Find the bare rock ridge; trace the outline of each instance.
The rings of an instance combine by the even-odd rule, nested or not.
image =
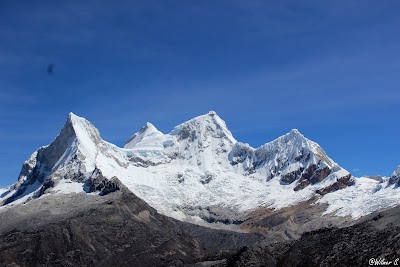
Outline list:
[[[333,266],[357,266],[380,265],[369,261],[372,259],[389,261],[393,262],[388,266],[393,266],[394,261],[398,258],[398,248],[400,241],[398,237],[400,229],[399,217],[400,205],[386,210],[382,212],[376,212],[355,221],[350,225],[342,227],[332,227],[319,229],[305,233],[297,241],[291,241],[275,243],[270,242],[266,239],[254,245],[244,247],[231,256],[227,256],[227,261],[223,264],[216,264],[215,267],[236,266],[251,266],[255,267],[270,266],[272,267],[277,266],[287,267],[298,266],[320,266],[324,267]]]
[[[135,196],[128,189],[122,190],[100,196],[83,194],[73,195],[66,195],[61,197],[51,196],[45,199],[38,199],[20,207],[6,211],[7,220],[0,228],[0,266],[167,266],[180,266],[201,260],[206,255],[206,251],[198,241],[181,230],[178,223],[172,219],[159,214],[144,202]]]
[[[295,129],[280,137],[257,148],[237,141],[224,122],[214,111],[175,126],[170,133],[164,134],[149,122],[127,140],[123,149],[103,140],[98,130],[88,121],[71,113],[59,134],[50,145],[39,148],[23,165],[16,183],[0,192],[0,266],[229,266],[329,266],[366,265],[366,257],[395,256],[399,229],[398,213],[400,201],[400,165],[390,177],[366,177],[356,178],[332,160],[318,144],[308,139]],[[376,251],[373,244],[379,244],[380,248]]]
[[[230,155],[232,165],[242,163],[244,169],[250,174],[255,172],[259,169],[264,169],[266,172],[266,179],[269,180],[277,176],[281,176],[280,180],[284,184],[290,184],[296,181],[295,191],[301,190],[310,184],[314,184],[322,181],[332,172],[340,168],[328,157],[323,149],[317,144],[304,137],[297,129],[294,129],[287,134],[281,137],[256,149],[251,148],[248,144],[236,143]]]
[[[268,238],[258,239],[247,234],[238,234],[211,229],[202,230],[200,226],[191,226],[159,214],[155,210],[122,186],[121,190],[104,195],[68,194],[61,197],[53,196],[38,199],[6,211],[2,218],[6,216],[7,220],[0,227],[0,267],[23,266],[155,266],[177,266],[185,267],[212,266],[216,267],[239,266],[361,266],[368,265],[371,258],[397,259],[399,240],[398,236],[400,228],[399,207],[371,214],[340,228],[334,227],[320,229],[305,233],[296,241],[273,242]]]
[[[393,173],[390,178],[388,184],[389,182],[389,186],[390,185],[394,184],[397,188],[398,187],[400,186],[400,164]]]
[[[121,183],[117,177],[110,179],[105,179],[97,168],[91,175],[92,182],[87,185],[90,192],[101,192],[97,195],[81,193],[77,194],[51,195],[45,198],[39,198],[29,202],[25,205],[21,205],[2,211],[0,217],[3,222],[0,226],[0,267],[19,266],[154,266],[189,266],[198,262],[213,260],[224,257],[242,246],[249,246],[262,239],[262,235],[241,233],[210,229],[181,222],[160,214],[146,203],[135,195]]]

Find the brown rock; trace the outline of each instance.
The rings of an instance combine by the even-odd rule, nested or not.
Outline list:
[[[347,175],[342,177],[338,179],[337,180],[335,183],[329,186],[324,188],[322,190],[318,190],[315,192],[321,195],[324,195],[328,193],[334,192],[341,189],[345,188],[348,186],[354,185],[354,180],[350,174]]]
[[[320,182],[328,176],[331,172],[331,170],[327,167],[326,167],[322,169],[317,169],[314,174],[311,178],[310,180],[311,184],[314,184]]]

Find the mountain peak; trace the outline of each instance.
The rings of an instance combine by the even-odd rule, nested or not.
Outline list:
[[[148,122],[146,122],[145,127],[150,128],[155,128],[155,127],[152,123]]]
[[[18,182],[4,198],[6,204],[25,197],[34,198],[46,193],[69,192],[82,192],[84,187],[98,181],[93,175],[97,170],[107,179],[117,175],[123,184],[161,211],[177,218],[203,218],[207,221],[213,213],[222,220],[235,217],[242,212],[246,213],[261,206],[279,208],[306,201],[315,195],[318,197],[333,193],[335,198],[342,198],[335,191],[352,185],[353,181],[351,175],[330,159],[319,145],[303,136],[298,129],[294,129],[282,136],[260,147],[255,149],[246,144],[236,142],[225,123],[214,110],[177,125],[170,134],[163,134],[152,124],[148,122],[134,135],[127,142],[123,149],[102,140],[98,131],[91,123],[73,113],[69,113],[68,118],[61,132],[51,144],[36,151],[23,166]],[[227,212],[218,207],[228,207]],[[394,172],[400,173],[400,168]]]
[[[209,111],[207,114],[201,115],[187,121],[175,127],[170,134],[173,135],[180,136],[181,139],[186,139],[187,134],[191,136],[195,133],[199,135],[204,135],[204,133],[212,133],[213,136],[218,138],[223,137],[227,138],[231,143],[236,143],[236,141],[232,134],[227,127],[225,121],[220,118],[215,111]]]
[[[289,144],[293,146],[304,147],[308,147],[310,142],[309,141],[298,129],[292,129],[291,131],[262,146],[262,147],[280,144],[279,147],[285,146],[285,148],[287,144]]]
[[[72,112],[69,112],[68,117],[69,119],[73,119],[79,117],[77,115]]]
[[[128,148],[129,149],[133,148],[140,142],[144,139],[146,139],[150,137],[154,137],[161,136],[164,134],[158,130],[154,125],[149,122],[147,122],[140,130],[128,139],[125,143],[124,148]]]
[[[396,187],[399,187],[400,185],[400,164],[394,171],[390,177],[388,184],[390,185],[391,184],[395,184]]]
[[[400,176],[400,165],[399,165],[392,174],[392,176]]]
[[[74,124],[73,125],[77,123],[81,123],[87,121],[85,118],[78,116],[72,112],[71,111],[68,115],[67,122],[68,123]]]
[[[218,115],[217,114],[215,111],[211,110],[210,110],[207,115],[212,116]]]
[[[291,129],[289,133],[288,131],[288,133],[283,136],[286,136],[292,138],[301,139],[305,139],[305,137],[299,130],[294,128],[295,129]]]
[[[63,128],[60,133],[61,136],[66,129],[69,133],[69,137],[71,137],[71,133],[83,142],[87,141],[89,139],[97,139],[101,136],[100,135],[99,131],[90,122],[84,118],[77,115],[72,112],[70,112],[68,116],[67,120]]]
[[[292,129],[289,133],[297,135],[302,135],[298,129],[294,128],[295,129]]]

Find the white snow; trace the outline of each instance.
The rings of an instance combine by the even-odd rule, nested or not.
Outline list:
[[[357,218],[373,212],[379,210],[400,204],[400,193],[398,189],[394,188],[394,186],[387,186],[386,182],[380,183],[377,181],[366,177],[356,178],[356,184],[354,185],[338,191],[327,194],[321,199],[320,198],[319,203],[327,203],[329,206],[325,214],[333,213],[339,216],[352,216],[353,218]]]
[[[137,133],[135,134],[130,138],[129,138],[124,147],[124,148],[131,149],[136,147],[140,147],[145,150],[151,150],[154,148],[158,148],[156,149],[163,148],[162,144],[163,144],[164,139],[163,141],[164,134],[159,131],[155,128],[155,126],[148,122],[147,122],[145,126]]]
[[[0,188],[0,200],[2,196],[2,195],[7,192],[8,192],[10,188],[8,187],[4,188]]]
[[[99,132],[90,122],[71,113],[69,117],[76,135],[67,140],[70,144],[49,175],[57,178],[56,186],[48,190],[47,194],[76,193],[83,192],[83,183],[58,178],[81,170],[87,176],[97,167],[106,178],[118,177],[125,186],[160,212],[178,219],[196,221],[200,220],[196,212],[197,208],[214,207],[224,208],[234,213],[247,213],[259,207],[282,208],[310,199],[317,190],[328,186],[349,173],[329,158],[319,145],[305,137],[296,129],[256,149],[235,140],[225,123],[215,112],[197,117],[177,126],[168,134],[163,134],[149,122],[137,133],[130,138],[122,149],[101,139]],[[351,216],[355,218],[386,207],[400,204],[400,191],[368,178],[358,178],[353,186],[325,195],[318,202],[330,204],[326,213],[333,213],[339,216]],[[320,183],[310,185],[299,191],[294,191],[297,182],[286,185],[280,181],[281,176],[312,164],[318,164],[322,167],[329,166],[333,172]],[[27,201],[38,188],[32,187],[32,191],[17,203]],[[30,162],[32,166],[36,163],[31,157]],[[252,169],[254,164],[258,165],[257,170]],[[280,173],[274,171],[279,168]]]
[[[52,194],[60,194],[77,193],[81,193],[85,192],[84,189],[84,183],[80,183],[78,182],[72,181],[69,179],[62,179],[52,188],[49,189],[47,193]]]

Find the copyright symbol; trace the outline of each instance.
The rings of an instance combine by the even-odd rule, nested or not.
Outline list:
[[[374,263],[374,258],[370,258],[372,259],[369,259],[369,265],[373,265]]]

